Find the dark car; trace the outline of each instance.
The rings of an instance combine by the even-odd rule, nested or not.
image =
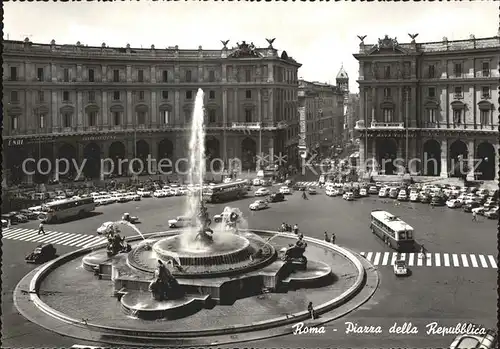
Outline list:
[[[444,197],[435,195],[431,200],[430,204],[433,206],[444,206],[446,203],[446,199]]]
[[[422,203],[430,203],[431,201],[431,196],[427,194],[422,194],[424,195],[420,195],[419,200]]]
[[[55,247],[51,244],[42,244],[38,246],[25,258],[25,259],[27,263],[32,263],[41,264],[51,260],[56,257],[56,251]]]
[[[357,188],[356,187],[353,191],[353,195],[355,199],[357,199],[361,197],[359,192],[361,191]]]
[[[268,202],[280,202],[285,200],[285,198],[284,194],[280,193],[272,193],[268,198]]]
[[[472,212],[472,209],[482,206],[481,205],[479,202],[475,202],[474,200],[474,202],[467,204],[463,206],[463,211],[468,213]]]
[[[39,213],[33,212],[29,210],[25,209],[22,209],[20,212],[21,214],[25,216],[30,220],[36,220],[38,217]]]
[[[295,190],[302,191],[306,191],[306,186],[299,184],[297,184],[293,186],[294,191]]]

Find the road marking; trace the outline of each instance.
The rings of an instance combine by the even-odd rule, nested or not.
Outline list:
[[[494,256],[490,255],[488,255],[488,260],[489,258],[490,263],[492,266],[492,268],[497,268],[497,264],[495,259]]]
[[[51,239],[54,235],[58,235],[61,234],[55,231],[48,231],[47,230],[46,235],[42,235],[42,238],[36,240],[39,242],[46,242],[46,241]]]
[[[468,261],[467,258],[465,254],[461,254],[462,262],[463,266],[465,267],[469,267]]]
[[[431,267],[432,265],[432,254],[430,253],[426,253],[426,266]]]
[[[373,254],[372,252],[368,252],[367,256],[366,254],[366,259],[369,261],[371,261],[371,258]]]
[[[479,255],[479,257],[481,264],[483,268],[487,268],[488,266],[488,265],[484,256],[483,255]]]
[[[457,254],[452,254],[453,266],[455,267],[459,267],[459,262]]]
[[[96,241],[96,239],[102,238],[99,236],[92,236],[89,238],[83,239],[79,241],[78,241],[72,245],[69,246],[71,246],[80,247],[87,244],[91,243],[92,241]]]
[[[28,229],[15,229],[10,231],[7,233],[1,235],[5,238],[9,238],[9,237],[17,235],[18,233],[26,231]]]
[[[473,254],[471,254],[470,257],[472,266],[475,268],[479,267],[478,266],[477,259],[476,261],[476,256]]]
[[[381,254],[380,252],[376,252],[375,257],[373,263],[374,265],[378,265],[380,260]]]
[[[24,239],[24,241],[39,242],[39,241],[47,238],[49,234],[53,233],[55,232],[49,231],[45,231],[45,235],[43,234],[38,234],[38,231],[37,234],[29,238]]]
[[[59,242],[64,240],[71,234],[69,233],[64,233],[64,234],[60,236],[55,240],[51,242],[54,244],[59,244]]]
[[[58,239],[64,235],[66,233],[61,232],[57,232],[59,233],[51,234],[48,238],[48,239],[43,242],[47,243],[51,243],[49,242],[54,241]]]
[[[65,245],[69,242],[74,240],[72,239],[75,239],[75,235],[73,233],[69,233],[69,235],[65,238],[58,242],[60,243],[58,244]]]
[[[385,252],[383,257],[382,262],[381,264],[383,265],[387,265],[390,253],[389,252]]]
[[[397,258],[398,254],[397,252],[393,252],[391,259],[391,261],[390,265],[394,265]]]
[[[19,239],[19,238],[30,234],[36,231],[32,230],[33,229],[23,229],[19,231],[18,231],[14,234],[8,237],[8,238],[13,239]]]
[[[93,235],[89,235],[87,236],[77,240],[76,241],[69,244],[67,245],[70,246],[80,246],[80,244],[84,244],[89,241],[95,239],[95,236]]]
[[[421,253],[418,254],[417,262],[417,266],[422,266],[423,264],[423,257]]]
[[[445,267],[450,267],[450,262],[448,253],[445,253],[444,256],[444,261]]]
[[[435,253],[435,266],[440,267],[441,264],[440,259],[440,255],[439,253]]]
[[[100,238],[94,242],[89,243],[83,246],[85,248],[92,247],[97,245],[107,240],[107,238],[103,237]]]
[[[414,253],[409,253],[409,257],[408,264],[409,266],[413,266],[414,262]]]
[[[26,234],[23,236],[17,237],[16,240],[28,241],[34,238],[40,237],[41,233],[40,235],[37,231],[33,231],[28,234]]]

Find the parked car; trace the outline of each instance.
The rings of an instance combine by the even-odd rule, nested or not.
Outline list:
[[[479,206],[479,207],[474,208],[471,210],[473,214],[474,213],[475,213],[479,215],[485,215],[483,214],[487,211],[486,210],[483,206]]]
[[[433,206],[444,206],[446,203],[446,201],[444,197],[437,195],[431,199],[431,200],[430,204]]]
[[[389,193],[389,188],[383,187],[385,188],[381,188],[378,194],[379,197],[382,198],[387,197]]]
[[[283,193],[272,193],[268,198],[268,202],[280,202],[285,200],[285,197]]]
[[[377,186],[370,186],[368,190],[368,194],[378,194],[379,190],[378,191]]]
[[[490,219],[498,219],[499,215],[499,207],[497,206],[489,210],[484,213],[484,216]]]
[[[450,208],[460,208],[462,206],[462,202],[460,200],[454,199],[448,199],[450,200],[446,201],[446,206]]]
[[[36,220],[38,217],[39,213],[32,211],[31,211],[27,209],[23,209],[19,212],[28,218],[30,220]]]
[[[255,210],[259,210],[264,209],[268,207],[269,207],[266,201],[262,200],[258,200],[249,205],[249,209],[254,211]]]
[[[353,201],[354,199],[354,194],[351,192],[347,192],[343,195],[343,199],[347,201]]]
[[[259,178],[255,178],[254,180],[253,178],[252,185],[255,186],[260,186],[262,184],[262,180]]]
[[[25,261],[28,263],[32,263],[41,264],[49,261],[56,257],[56,251],[55,247],[51,244],[42,244],[38,246],[31,253],[26,256]]]
[[[316,188],[312,187],[309,187],[308,189],[308,193],[312,195],[318,194],[317,193]]]
[[[368,190],[365,188],[363,188],[359,190],[359,195],[362,197],[367,197],[368,195]]]
[[[416,192],[412,192],[411,194],[410,192],[409,200],[412,202],[418,202],[419,200],[419,194]]]
[[[291,191],[289,187],[288,186],[284,186],[280,188],[279,191],[281,194],[285,194],[290,195],[291,193]]]
[[[480,207],[480,204],[476,202],[471,202],[473,203],[465,204],[462,207],[464,212],[468,212],[468,213],[472,212],[472,209],[479,207]]]
[[[430,203],[431,201],[431,196],[429,194],[425,193],[421,193],[420,195],[419,193],[419,201],[422,203]]]
[[[407,190],[401,189],[398,194],[397,200],[400,201],[408,201],[408,197],[406,191]]]

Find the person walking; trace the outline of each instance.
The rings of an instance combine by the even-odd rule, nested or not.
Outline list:
[[[38,235],[41,234],[46,235],[46,234],[44,230],[44,223],[42,220],[39,225]]]
[[[335,244],[336,239],[336,235],[333,233],[332,232],[331,243],[334,244]]]
[[[327,232],[325,230],[324,235],[324,240],[327,242],[331,242],[330,238],[329,237]]]
[[[423,244],[421,244],[420,255],[421,258],[424,258],[426,256],[426,252],[425,248]]]
[[[304,200],[308,200],[308,198],[305,191],[304,190],[302,196]]]
[[[311,319],[315,320],[316,316],[314,309],[313,304],[312,302],[309,302],[308,307],[307,309],[310,315]]]
[[[476,221],[478,221],[477,218],[477,214],[474,210],[472,213],[472,221],[478,222]]]
[[[299,232],[299,229],[297,224],[295,224],[293,228],[293,231],[297,236]]]

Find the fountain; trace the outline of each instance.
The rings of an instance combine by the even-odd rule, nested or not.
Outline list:
[[[186,196],[185,213],[195,223],[189,228],[158,233],[143,234],[134,225],[124,221],[106,222],[97,232],[110,237],[106,248],[99,246],[80,250],[56,260],[30,279],[27,275],[20,285],[28,282],[38,290],[65,287],[75,282],[82,291],[82,297],[89,297],[89,303],[85,306],[74,297],[51,302],[50,296],[41,295],[55,310],[49,312],[44,305],[43,312],[59,319],[60,314],[65,314],[61,321],[68,322],[68,318],[81,319],[88,313],[104,312],[111,315],[104,320],[107,329],[111,323],[117,330],[113,335],[124,336],[129,340],[136,337],[146,338],[154,332],[158,339],[168,333],[177,333],[177,337],[200,336],[204,325],[191,324],[191,319],[180,323],[176,320],[200,313],[209,318],[215,313],[221,333],[236,333],[253,330],[251,325],[233,323],[236,316],[257,306],[259,313],[270,311],[267,322],[279,324],[301,321],[309,315],[304,309],[312,296],[325,304],[324,309],[331,309],[332,305],[327,305],[333,294],[344,297],[358,289],[364,279],[360,267],[349,252],[337,253],[337,246],[313,239],[307,239],[311,246],[292,234],[251,230],[239,209],[226,207],[213,226],[202,196],[202,189],[196,195]],[[203,91],[199,90],[196,99],[191,131],[189,181],[202,187],[205,171],[203,113]],[[118,235],[120,226],[127,226],[139,233],[125,242]],[[44,301],[17,303],[21,308],[40,308]],[[103,333],[104,328],[98,324],[94,327],[84,323],[85,333],[92,331]],[[119,300],[119,308],[105,296],[108,291]],[[350,264],[333,272],[334,263]],[[82,268],[93,272],[97,279],[80,272]],[[267,300],[262,295],[268,293],[281,293]],[[301,293],[304,299],[297,300],[298,290],[308,288]],[[344,275],[348,275],[342,285],[337,281]],[[279,305],[286,298],[286,311]],[[293,316],[280,319],[285,311]],[[57,281],[44,286],[45,281],[53,279]],[[114,246],[119,239],[121,248],[109,248]],[[150,321],[129,322],[137,318]],[[351,275],[358,275],[354,282]],[[117,309],[125,314],[117,314]],[[39,322],[40,316],[34,316]]]

